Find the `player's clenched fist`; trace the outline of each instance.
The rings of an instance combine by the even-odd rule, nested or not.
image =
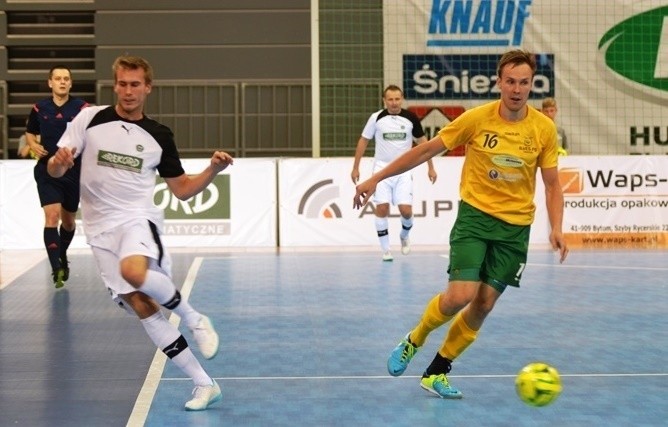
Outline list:
[[[60,166],[67,167],[65,168],[69,169],[74,166],[74,155],[76,151],[76,148],[61,147],[57,151],[55,155],[54,154],[56,164]]]
[[[56,152],[49,160],[47,166],[47,172],[53,177],[59,178],[63,176],[67,170],[74,166],[74,156],[76,152],[76,148],[60,147]]]
[[[228,166],[233,164],[233,157],[229,154],[225,152],[221,151],[215,151],[211,159],[211,164],[218,173],[223,170]]]

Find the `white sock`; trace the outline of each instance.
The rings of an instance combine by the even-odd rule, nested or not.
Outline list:
[[[162,305],[179,315],[187,327],[191,329],[195,327],[201,318],[201,314],[195,310],[186,300],[181,299],[180,294],[169,277],[165,274],[159,271],[149,269],[146,276],[146,280],[138,290],[149,296]]]
[[[382,251],[385,252],[390,251],[389,234],[388,228],[389,224],[388,218],[383,218],[375,217],[375,225]]]
[[[400,238],[403,239],[407,239],[409,235],[411,229],[413,225],[413,216],[407,219],[402,216],[400,217],[401,219],[402,229],[400,233]]]
[[[191,378],[196,386],[202,386],[214,384],[212,378],[208,376],[188,346],[186,341],[181,334],[178,329],[169,322],[159,310],[157,313],[145,319],[141,319],[141,323],[149,336],[157,347],[165,352],[165,353],[187,376]],[[173,355],[176,351],[177,355]]]

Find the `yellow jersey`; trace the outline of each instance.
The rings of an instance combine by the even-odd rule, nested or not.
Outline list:
[[[501,100],[482,105],[466,111],[449,124],[440,130],[439,135],[448,151],[466,143],[465,158],[461,173],[460,196],[463,201],[492,216],[508,223],[516,225],[529,225],[533,222],[535,213],[534,197],[536,185],[537,168],[556,168],[558,164],[556,126],[552,120],[533,107],[529,106],[527,116],[522,120],[515,122],[508,122],[500,116],[499,111]]]

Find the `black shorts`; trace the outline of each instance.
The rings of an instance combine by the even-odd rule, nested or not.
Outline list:
[[[46,162],[38,162],[34,169],[34,176],[36,183],[41,205],[42,207],[48,205],[58,203],[68,212],[75,212],[78,210],[80,195],[80,162],[76,162],[74,167],[68,170],[62,178],[53,178],[48,174]]]

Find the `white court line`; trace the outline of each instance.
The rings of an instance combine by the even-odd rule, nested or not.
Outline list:
[[[128,421],[127,426],[143,426],[145,422],[160,381],[191,381],[191,378],[161,378],[167,358],[162,351],[157,349],[143,385]],[[390,379],[394,380],[397,378],[386,375],[379,376],[297,376],[275,377],[215,377],[214,379],[224,381],[274,381],[297,380],[309,380]],[[182,298],[188,299],[192,290],[197,273],[203,261],[203,257],[196,257],[193,262],[181,290]],[[655,270],[664,271],[668,268],[636,267],[602,266],[543,264],[537,264],[529,263],[530,266],[558,267],[574,268]],[[659,377],[668,376],[668,373],[641,373],[637,374],[622,373],[618,374],[561,374],[561,377]],[[506,375],[451,375],[450,378],[514,378],[516,374]],[[169,319],[172,324],[178,327],[180,320],[178,316],[172,313]],[[402,376],[403,379],[418,379],[422,376]],[[442,258],[449,258],[448,254],[442,254]],[[230,257],[218,257],[226,260]]]
[[[357,376],[291,376],[269,377],[215,377],[214,379],[222,381],[274,381],[297,380],[348,380],[352,379],[357,380],[364,380],[387,379],[391,380],[404,379],[419,379],[423,377],[406,375],[399,377],[394,377],[387,375],[372,375],[368,376],[362,375]],[[668,373],[628,373],[606,374],[580,373],[582,374],[560,374],[560,377],[589,377],[593,378],[606,377],[668,377]],[[517,374],[483,374],[479,375],[448,375],[448,378],[470,378],[474,379],[497,378],[515,378]],[[162,378],[162,381],[190,381],[190,378]]]
[[[527,263],[526,266],[541,267],[550,267],[569,268],[574,269],[578,268],[595,269],[618,270],[635,270],[658,271],[668,271],[668,267],[652,267],[630,266],[599,265],[574,265],[565,263],[563,264],[555,264],[533,263]],[[440,257],[448,259],[449,255],[443,253]]]
[[[600,269],[613,270],[637,270],[660,271],[668,271],[668,267],[653,267],[631,266],[622,266],[600,265],[595,266],[593,265],[581,265],[559,264],[547,264],[531,263],[527,263],[527,266],[549,267],[572,268]]]
[[[161,380],[167,358],[161,349],[157,349],[149,369],[143,385],[139,393],[131,414],[128,421],[127,426],[136,427],[144,425],[154,397]],[[188,300],[197,274],[203,261],[203,257],[196,257],[192,263],[180,292],[183,300]],[[172,312],[169,318],[170,323],[178,328],[180,321],[180,317]]]

